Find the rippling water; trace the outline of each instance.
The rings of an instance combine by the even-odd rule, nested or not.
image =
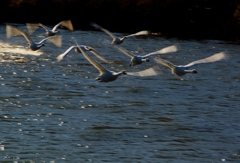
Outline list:
[[[116,62],[104,65],[108,68],[115,71],[124,69],[128,71],[139,71],[157,65],[154,61],[131,67],[127,66],[130,61],[128,57],[118,51],[105,41],[111,38],[101,31],[76,31],[72,32],[61,30],[63,40],[61,49],[48,42],[38,51],[33,52],[26,50],[27,42],[22,36],[6,39],[5,26],[0,26],[0,64],[1,68],[0,85],[1,92],[0,101],[0,127],[1,131],[0,138],[0,162],[12,162],[16,163],[29,162],[44,162],[48,163],[71,162],[132,162],[197,163],[208,162],[212,163],[227,162],[240,162],[240,75],[240,68],[239,45],[229,44],[215,40],[196,41],[190,40],[165,39],[160,37],[141,37],[125,40],[121,46],[129,50],[142,54],[149,53],[170,45],[179,44],[180,50],[175,53],[162,55],[162,57],[177,64],[186,64],[197,59],[203,58],[222,51],[228,51],[231,57],[228,61],[223,61],[210,64],[197,65],[198,74],[188,74],[182,77],[173,76],[169,69],[160,65],[162,72],[160,76],[146,77],[132,77],[120,76],[117,80],[107,83],[100,83],[94,80],[98,75],[98,71],[80,54],[73,51],[64,60],[57,62],[55,58],[74,43],[70,38],[74,36],[80,44],[91,46],[100,52],[105,59]],[[44,34],[44,30],[38,30],[32,36],[35,41],[41,40]],[[26,30],[25,26],[19,27]],[[120,36],[125,34],[115,33]]]

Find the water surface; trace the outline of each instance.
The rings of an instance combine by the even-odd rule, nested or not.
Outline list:
[[[79,44],[91,46],[97,50],[105,59],[116,62],[103,65],[114,71],[119,71],[123,69],[127,71],[140,71],[159,64],[152,61],[133,67],[129,67],[130,58],[119,52],[108,43],[112,38],[100,31],[72,31],[60,30],[63,38],[61,48],[57,48],[50,42],[46,42],[45,46],[38,51],[33,52],[26,49],[27,41],[21,36],[6,39],[5,26],[0,26],[0,64],[1,68],[0,81],[1,94],[0,99],[0,127],[1,131],[0,138],[0,160],[5,163],[40,162],[52,163],[71,162],[133,162],[198,163],[207,162],[211,163],[230,162],[236,163],[240,161],[240,92],[240,68],[239,45],[229,44],[216,40],[206,40],[202,41],[169,39],[158,37],[142,37],[126,39],[121,46],[133,52],[143,55],[171,45],[178,44],[180,48],[179,52],[162,55],[162,57],[176,64],[186,64],[197,59],[203,58],[222,51],[227,51],[232,57],[227,61],[223,61],[210,64],[202,64],[194,67],[198,70],[198,74],[188,74],[182,77],[172,75],[170,69],[159,65],[162,71],[160,76],[145,77],[121,76],[116,80],[108,83],[100,83],[94,80],[98,75],[98,71],[80,54],[73,51],[64,60],[57,62],[56,57],[74,44],[70,37],[75,37]],[[33,40],[40,41],[44,36],[44,30],[39,29],[32,36]],[[115,33],[120,37],[125,33]],[[20,28],[27,30],[23,24]]]

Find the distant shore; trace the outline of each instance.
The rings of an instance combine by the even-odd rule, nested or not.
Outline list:
[[[63,20],[71,20],[75,29],[88,30],[95,30],[89,24],[90,22],[94,22],[113,32],[126,32],[130,33],[142,30],[149,30],[154,33],[161,33],[162,36],[167,37],[174,37],[182,39],[215,39],[240,42],[240,0],[218,0],[220,1],[210,0],[207,1],[199,0],[194,1],[190,0],[90,0],[27,0],[23,1],[17,0],[0,0],[1,12],[0,23],[4,23],[8,22],[15,23],[41,23],[47,25],[54,25]]]

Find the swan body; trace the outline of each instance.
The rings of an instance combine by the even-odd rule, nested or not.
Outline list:
[[[111,71],[107,69],[98,62],[96,61],[88,55],[85,51],[83,47],[80,46],[78,47],[81,52],[84,56],[94,67],[98,69],[100,74],[99,75],[95,80],[101,82],[108,82],[116,80],[119,75],[126,74],[125,70],[123,70],[119,72],[117,72]]]
[[[71,21],[69,20],[66,20],[62,21],[57,24],[51,29],[44,25],[40,23],[35,24],[29,23],[26,24],[29,32],[31,34],[39,27],[41,27],[45,29],[47,37],[48,36],[53,36],[59,33],[59,30],[56,29],[60,26],[61,26],[65,27],[71,31],[73,31],[73,27]]]
[[[115,46],[119,51],[128,56],[131,58],[129,66],[134,66],[140,64],[144,62],[150,62],[149,57],[157,55],[162,54],[173,52],[176,52],[177,50],[177,45],[171,45],[173,46],[169,46],[157,51],[149,53],[143,56],[141,56],[135,55],[129,52],[123,48],[118,46]]]
[[[20,35],[24,36],[24,38],[28,41],[29,47],[32,51],[35,51],[39,49],[43,46],[44,46],[44,42],[48,40],[51,40],[55,45],[60,47],[61,45],[61,37],[56,37],[54,36],[45,38],[39,42],[37,43],[34,42],[26,32],[18,28],[11,25],[6,25],[6,28],[7,38],[9,38],[13,36]],[[59,43],[60,41],[60,45]]]
[[[190,63],[186,65],[175,65],[172,63],[166,60],[159,58],[155,58],[154,60],[158,63],[163,65],[171,69],[172,74],[176,75],[177,76],[182,76],[188,73],[197,73],[197,70],[195,69],[189,69],[193,66],[199,64],[205,63],[209,63],[219,61],[224,59],[228,59],[229,57],[229,55],[225,52],[219,52],[221,53],[217,53],[209,57],[202,59],[197,60]]]
[[[113,40],[112,40],[111,44],[115,44],[117,45],[123,43],[124,40],[128,38],[137,36],[142,35],[149,35],[150,33],[150,32],[146,30],[142,31],[129,35],[125,36],[121,38],[117,37],[112,33],[108,30],[95,23],[93,23],[93,22],[89,24],[94,27],[95,27],[95,28],[100,30],[104,32],[110,36],[110,38],[111,36]]]

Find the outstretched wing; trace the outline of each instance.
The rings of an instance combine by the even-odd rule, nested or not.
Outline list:
[[[6,25],[6,34],[7,38],[9,38],[15,36],[22,35],[21,31],[20,33],[18,29],[17,31],[16,28],[11,25]]]
[[[39,28],[40,24],[38,23],[26,23],[26,26],[28,30],[28,33],[31,34],[33,33]]]
[[[54,44],[55,46],[60,47],[61,47],[62,43],[62,36],[60,35],[54,35],[56,36],[51,36],[46,38],[41,41],[42,42],[46,42],[44,41],[48,40]]]
[[[72,46],[70,47],[63,53],[59,55],[58,54],[57,61],[61,61],[63,58],[67,57],[67,56],[71,51],[77,47],[78,46]]]
[[[171,69],[177,66],[175,66],[175,65],[168,61],[161,58],[154,58],[154,61],[167,67]]]
[[[184,66],[186,67],[190,67],[197,64],[208,63],[219,61],[224,60],[222,59],[227,59],[229,58],[229,54],[228,54],[225,52],[219,52],[221,53],[217,53],[209,57],[202,59],[194,61]]]
[[[109,62],[101,56],[98,51],[97,51],[93,48],[88,46],[87,49],[97,57],[104,62],[108,63],[106,62]]]
[[[102,74],[106,72],[106,68],[100,64],[100,63],[96,61],[92,58],[86,53],[84,48],[86,47],[80,46],[79,46],[75,38],[73,37],[72,37],[74,40],[78,48],[84,56],[93,66],[99,70],[100,74]]]
[[[169,46],[157,51],[149,53],[150,54],[145,55],[145,57],[153,56],[156,55],[169,53],[176,52],[178,49],[177,45],[171,45],[173,46]]]
[[[99,70],[100,74],[106,73],[104,72],[106,71],[105,67],[104,67],[99,63],[89,56],[84,50],[81,46],[78,46],[81,52],[84,56],[93,66]]]
[[[66,20],[62,21],[55,25],[52,29],[52,31],[56,31],[56,30],[60,25],[64,27],[65,27],[71,31],[73,31],[73,26],[71,20]]]
[[[98,29],[104,32],[110,36],[114,39],[116,39],[116,36],[111,33],[111,32],[106,29],[105,29],[99,25],[92,22],[91,21],[90,25],[96,28],[97,29]]]
[[[126,38],[138,36],[143,35],[149,35],[150,33],[151,32],[147,30],[143,30],[145,31],[141,31],[130,35],[125,36]]]
[[[160,66],[155,66],[151,68],[149,68],[147,69],[142,71],[136,72],[127,72],[127,75],[135,76],[139,76],[143,77],[148,76],[154,76],[159,75],[161,71],[159,67]]]
[[[64,20],[66,21],[62,21],[60,25],[64,27],[65,27],[71,31],[75,30],[73,28],[73,26],[71,20]]]
[[[48,27],[40,23],[39,22],[39,26],[45,29],[46,32],[49,32],[50,30]]]
[[[33,42],[32,40],[26,32],[18,28],[11,25],[6,25],[6,32],[7,38],[9,38],[13,36],[17,36],[20,35],[24,36],[26,40],[27,40],[29,44],[32,44]]]
[[[114,47],[121,52],[126,55],[130,57],[131,58],[135,57],[134,56],[134,55],[130,53],[125,49],[116,45]]]

